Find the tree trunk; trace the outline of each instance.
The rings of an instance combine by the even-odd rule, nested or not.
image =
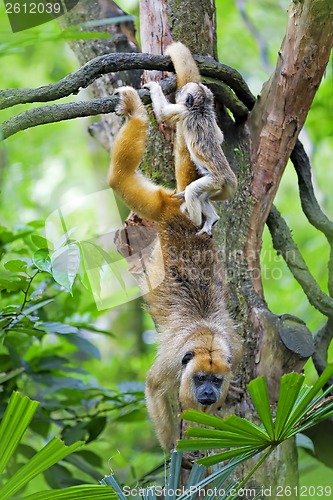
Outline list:
[[[235,198],[220,208],[220,221],[216,229],[224,260],[229,309],[244,340],[244,357],[241,369],[241,385],[245,389],[248,382],[257,375],[266,375],[272,401],[276,400],[281,376],[288,371],[301,368],[307,356],[288,350],[283,341],[286,337],[303,340],[309,333],[304,324],[297,318],[289,316],[278,317],[269,311],[263,297],[259,259],[263,229],[284,169],[306,116],[328,61],[333,39],[331,0],[294,0],[290,8],[287,33],[281,47],[275,72],[265,86],[249,117],[248,124],[234,122],[226,112],[222,102],[217,101],[217,115],[225,137],[224,150],[232,167],[237,174],[239,185]],[[162,53],[171,40],[184,42],[195,54],[217,56],[216,41],[215,12],[212,0],[141,0],[141,40],[143,52]],[[258,487],[297,486],[297,461],[295,443],[290,440],[281,446],[257,472],[255,483]],[[155,129],[151,129],[148,149],[143,165],[144,172],[163,184],[173,183],[172,131],[161,133]],[[111,39],[94,41],[86,40],[73,42],[72,47],[81,62],[110,51],[137,51],[132,27],[121,23],[109,28]],[[121,14],[113,2],[82,0],[70,13],[62,18],[64,25]],[[139,86],[139,74],[120,73],[101,77],[94,87],[95,95],[102,96],[111,92],[111,88],[131,81],[135,88]],[[246,392],[243,401],[237,406],[230,405],[223,412],[254,418],[252,407]],[[118,126],[118,120],[109,115],[102,118],[104,134],[110,139]],[[162,76],[158,71],[144,77],[158,79]]]

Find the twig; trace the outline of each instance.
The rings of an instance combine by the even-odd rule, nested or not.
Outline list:
[[[34,89],[29,88],[21,89],[10,89],[0,90],[0,109],[4,109],[19,104],[37,102],[46,102],[52,100],[56,100],[73,94],[77,94],[80,89],[88,86],[99,77],[104,74],[125,70],[138,69],[173,71],[173,66],[169,56],[134,53],[115,53],[101,56],[94,58],[77,71],[70,74],[58,82]],[[239,99],[248,107],[253,107],[255,99],[239,72],[210,58],[195,57],[202,75],[220,79],[232,88]]]
[[[277,209],[273,205],[267,219],[267,224],[271,234],[275,250],[282,255],[285,261],[294,277],[301,286],[309,301],[316,309],[329,318],[333,318],[333,299],[324,293],[320,288],[317,282],[308,268],[297,246],[293,240],[290,230],[285,221]]]
[[[264,68],[270,74],[273,68],[269,61],[268,52],[268,45],[267,41],[262,34],[254,25],[249,18],[246,12],[245,4],[245,0],[236,0],[236,5],[243,20],[245,25],[256,40],[260,53],[260,57],[262,61]]]

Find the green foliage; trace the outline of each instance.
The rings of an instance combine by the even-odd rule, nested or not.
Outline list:
[[[37,409],[39,402],[30,400],[28,397],[22,397],[19,393],[14,392],[11,397],[0,426],[0,441],[1,445],[0,456],[0,494],[2,500],[9,500],[19,492],[35,477],[72,453],[84,443],[82,442],[77,442],[71,446],[67,446],[57,438],[53,438],[40,450],[29,459],[26,464],[19,468],[10,478],[2,480],[2,474],[12,457],[20,441]],[[116,498],[114,491],[100,486],[80,486],[65,489],[60,492],[40,492],[36,495],[24,497],[24,500],[34,498],[46,499],[73,500],[84,498]]]
[[[254,405],[260,419],[260,423],[256,424],[246,419],[233,415],[223,419],[194,410],[188,410],[182,414],[182,419],[199,424],[215,428],[209,429],[197,427],[188,428],[185,434],[189,437],[201,439],[180,440],[177,447],[178,451],[210,450],[227,448],[227,450],[198,460],[197,463],[209,466],[235,458],[242,462],[266,450],[244,479],[236,488],[237,490],[244,486],[248,480],[268,456],[280,443],[333,416],[333,399],[325,397],[332,391],[333,385],[321,392],[333,374],[333,364],[329,364],[312,388],[304,385],[304,376],[296,373],[285,374],[281,379],[279,395],[275,418],[273,418],[269,402],[267,387],[265,379],[260,377],[251,381],[247,386]],[[233,494],[230,499],[237,498]]]
[[[74,282],[75,277],[70,263],[62,276],[54,272],[54,260],[45,247],[46,240],[35,231],[41,224],[35,221],[13,232],[1,227],[0,232],[0,248],[2,259],[0,265],[0,288],[1,298],[0,321],[0,361],[2,372],[0,376],[0,416],[4,413],[6,403],[13,391],[20,390],[39,400],[38,410],[31,402],[32,410],[24,415],[29,421],[32,414],[36,413],[29,427],[36,443],[45,439],[56,424],[61,438],[70,446],[80,440],[90,443],[96,441],[105,430],[108,412],[119,418],[125,413],[128,418],[142,407],[143,388],[126,386],[121,390],[106,388],[97,383],[82,366],[82,361],[90,359],[100,359],[100,351],[89,338],[88,332],[110,338],[111,332],[90,324],[94,317],[91,313],[91,301]],[[86,454],[78,452],[65,459],[62,466],[53,465],[53,473],[44,470],[45,480],[53,489],[83,483],[73,477],[73,466],[95,482],[103,474],[96,471],[96,461],[101,472],[101,462],[93,451]],[[9,421],[4,418],[0,433],[0,448],[6,452],[1,456],[5,466],[8,460],[7,453],[11,459],[7,484],[11,485],[9,477],[22,462],[22,455],[27,465],[31,462],[30,456],[36,452],[35,444],[29,442],[29,447],[20,446],[14,457],[10,451],[16,447],[21,437],[18,424],[21,418],[19,413]],[[13,436],[8,432],[7,423],[16,429],[17,434]]]

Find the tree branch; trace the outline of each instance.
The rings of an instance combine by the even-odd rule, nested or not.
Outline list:
[[[297,174],[301,204],[304,213],[311,224],[325,235],[329,241],[333,241],[333,223],[323,212],[315,196],[311,178],[311,165],[308,157],[301,142],[297,140],[294,148],[291,154],[290,158],[295,168]]]
[[[317,282],[312,275],[305,262],[297,246],[293,240],[290,230],[285,221],[277,209],[273,205],[267,219],[267,225],[271,234],[274,248],[278,253],[282,255],[287,265],[294,277],[301,286],[309,301],[316,309],[329,318],[333,318],[333,299],[324,293],[320,288]]]
[[[61,104],[57,104],[31,109],[18,114],[3,123],[0,130],[1,134],[0,139],[6,139],[17,132],[40,125],[82,117],[85,117],[114,112],[118,101],[118,96],[111,96],[85,101]],[[223,104],[227,106],[233,114],[237,123],[245,122],[248,112],[247,108],[237,99],[229,88],[221,82],[210,80],[211,83],[207,82],[208,86],[216,93],[216,98],[222,100]],[[176,79],[173,77],[160,81],[162,89],[165,94],[169,94],[176,90]],[[139,89],[138,93],[144,104],[150,104],[151,102],[149,91],[145,89]]]
[[[321,374],[327,366],[327,354],[330,343],[333,337],[333,322],[332,318],[329,318],[323,327],[316,333],[314,341],[315,343],[315,350],[312,356],[313,362],[319,376],[322,375]],[[328,386],[333,384],[333,377],[328,381],[327,386]]]
[[[40,125],[62,121],[80,117],[84,117],[113,112],[119,99],[113,95],[109,97],[95,99],[88,102],[80,102],[60,104],[30,109],[17,115],[3,123],[1,127],[1,135],[0,139],[5,139],[20,131]]]
[[[301,142],[298,139],[290,158],[295,168],[298,178],[299,191],[302,208],[304,213],[311,224],[325,235],[330,245],[330,255],[328,265],[328,287],[331,298],[333,296],[333,223],[323,212],[316,198],[313,187],[311,177],[311,165],[308,157]]]
[[[77,71],[70,74],[58,82],[34,89],[29,88],[0,90],[0,109],[4,109],[19,104],[38,102],[46,102],[52,100],[56,100],[73,94],[77,94],[81,88],[85,88],[102,75],[109,73],[133,69],[140,69],[168,71],[173,71],[173,66],[169,56],[148,54],[132,53],[118,53],[100,56],[93,59],[86,64]],[[234,69],[222,64],[218,63],[212,58],[205,58],[197,56],[195,59],[203,76],[206,76],[221,80],[232,88],[238,98],[248,107],[253,107],[255,99],[239,72]]]

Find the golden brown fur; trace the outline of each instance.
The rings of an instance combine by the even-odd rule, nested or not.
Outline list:
[[[211,91],[200,82],[200,75],[195,62],[189,50],[180,42],[169,45],[166,52],[171,58],[175,68],[177,79],[177,85],[176,104],[169,104],[157,82],[150,82],[145,86],[150,89],[154,112],[158,120],[176,124],[176,154],[183,154],[184,145],[189,150],[190,157],[196,168],[197,172],[190,182],[182,183],[183,172],[178,172],[182,188],[178,187],[180,192],[176,196],[185,198],[185,208],[193,223],[199,227],[202,223],[202,214],[206,220],[199,234],[206,233],[211,235],[212,227],[219,219],[209,199],[220,200],[225,200],[232,197],[237,187],[236,177],[230,167],[221,147],[223,140],[223,134],[217,124],[214,108],[213,95]]]
[[[118,192],[129,207],[140,215],[156,222],[164,260],[157,254],[152,256],[149,273],[160,275],[164,270],[165,278],[161,285],[150,292],[145,298],[148,310],[154,319],[158,335],[158,348],[156,360],[148,373],[146,387],[147,407],[162,446],[168,450],[174,448],[180,431],[179,411],[183,409],[192,408],[214,411],[223,404],[228,390],[232,368],[238,363],[241,350],[233,322],[226,311],[224,297],[223,274],[215,241],[205,235],[197,235],[197,228],[180,209],[181,201],[173,196],[172,192],[154,184],[136,171],[144,152],[148,117],[136,91],[130,87],[119,88],[120,104],[117,112],[129,118],[118,134],[113,148],[109,179],[110,186]],[[193,168],[187,149],[181,157],[182,164],[177,166],[177,172]],[[216,401],[211,404],[206,403],[216,396]],[[198,398],[205,402],[200,403]]]

